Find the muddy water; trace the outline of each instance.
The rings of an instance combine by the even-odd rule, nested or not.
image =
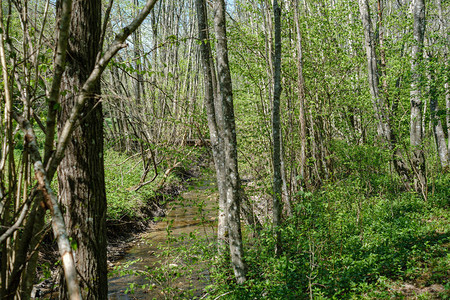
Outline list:
[[[201,297],[208,280],[208,272],[205,268],[206,264],[201,261],[201,251],[198,245],[203,241],[213,247],[215,233],[217,210],[216,195],[211,192],[211,183],[206,183],[200,188],[196,188],[182,194],[179,200],[168,204],[168,212],[166,217],[157,223],[156,227],[144,234],[137,244],[131,248],[124,258],[116,263],[114,267],[122,272],[111,272],[109,280],[109,299],[157,299],[192,298]],[[130,293],[130,284],[135,286],[134,292]],[[144,289],[135,287],[145,285]]]

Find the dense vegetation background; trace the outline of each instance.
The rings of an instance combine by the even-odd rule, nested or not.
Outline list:
[[[180,185],[194,165],[215,169],[221,213],[236,213],[218,227],[218,243],[199,242],[184,254],[195,253],[211,263],[205,297],[241,299],[403,298],[446,299],[450,294],[449,275],[450,133],[449,1],[435,0],[283,1],[253,0],[215,1],[144,1],[135,0],[95,1],[98,15],[89,16],[92,7],[77,6],[81,1],[34,1],[1,0],[1,30],[2,94],[0,184],[1,298],[29,298],[35,278],[39,248],[48,232],[53,230],[63,262],[66,253],[75,253],[73,278],[78,279],[83,299],[104,299],[108,294],[92,292],[103,281],[89,278],[106,278],[106,258],[81,277],[82,266],[101,259],[88,256],[106,244],[91,242],[103,239],[107,222],[145,218],[148,207],[160,207],[165,198],[160,195],[168,183]],[[188,297],[171,289],[165,297]],[[103,176],[103,165],[106,171],[104,183],[91,183]],[[206,158],[216,165],[205,167]],[[244,222],[241,237],[240,216]],[[52,180],[56,172],[60,181]]]

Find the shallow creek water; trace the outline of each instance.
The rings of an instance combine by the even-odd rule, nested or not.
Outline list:
[[[203,294],[202,290],[207,284],[208,273],[203,262],[199,261],[201,252],[195,241],[206,240],[207,243],[214,241],[217,211],[216,195],[211,191],[211,184],[209,182],[183,193],[179,199],[167,205],[167,216],[158,222],[155,227],[145,233],[120,261],[116,262],[114,268],[122,270],[122,272],[110,272],[109,283],[109,299],[171,299],[175,297],[188,298],[198,297]],[[130,288],[130,284],[139,285],[147,284],[146,289],[135,288],[133,293],[124,293]],[[130,272],[123,271],[126,269],[130,270]],[[154,287],[149,291],[150,286]],[[140,271],[141,275],[137,275]]]

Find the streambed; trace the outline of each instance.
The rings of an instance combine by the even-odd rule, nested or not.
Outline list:
[[[208,272],[201,256],[203,247],[214,247],[217,212],[216,194],[211,191],[212,183],[204,183],[199,187],[192,187],[189,191],[182,193],[180,199],[167,204],[167,215],[158,222],[154,228],[143,234],[139,240],[127,253],[123,258],[115,263],[109,278],[109,299],[171,299],[175,297],[188,298],[200,297],[203,293],[203,289],[208,283]],[[144,289],[139,287],[146,285]]]

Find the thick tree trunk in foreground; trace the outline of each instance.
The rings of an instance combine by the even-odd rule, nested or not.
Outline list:
[[[410,94],[411,102],[410,140],[412,151],[412,162],[411,162],[414,174],[414,189],[422,194],[426,199],[427,183],[425,169],[425,159],[422,142],[423,141],[422,114],[422,110],[423,104],[421,99],[422,95],[421,91],[422,89],[424,79],[422,73],[425,71],[421,69],[422,63],[425,26],[425,5],[424,0],[416,0],[414,3],[413,13],[414,17],[414,43],[412,49],[411,71],[412,75],[411,90]]]
[[[216,117],[216,112],[220,111],[216,107],[216,83],[209,36],[209,30],[207,24],[207,12],[205,0],[196,0],[196,5],[200,43],[200,51],[204,75],[205,93],[205,104],[207,112],[208,125],[209,129],[213,157],[215,166],[217,181],[217,185],[219,193],[219,211],[218,234],[218,245],[219,253],[223,252],[226,244],[225,241],[227,223],[226,216],[226,196],[225,177],[224,144],[219,131],[218,120],[221,117]]]
[[[22,232],[14,236],[14,260],[8,260],[8,264],[14,264],[10,271],[6,294],[1,295],[0,299],[15,299],[20,284],[20,299],[26,299],[30,298],[31,286],[36,273],[37,251],[33,251],[38,245],[43,233],[42,229],[45,222],[45,210],[40,204],[45,203],[51,213],[54,236],[57,242],[66,281],[71,299],[80,299],[80,290],[76,275],[76,271],[69,240],[67,236],[63,217],[59,208],[56,196],[51,189],[50,184],[53,174],[49,175],[45,170],[33,128],[29,121],[30,114],[25,109],[24,116],[19,116],[14,112],[6,109],[5,113],[10,112],[24,133],[25,139],[25,148],[34,167],[34,173],[38,183],[39,192],[33,192],[24,204],[20,217],[14,225],[4,234],[11,235],[20,227],[21,223],[25,221],[25,226],[21,230]],[[65,57],[72,4],[70,0],[61,1],[61,20],[59,28],[56,48],[52,86],[48,106],[53,107],[52,97],[59,94],[60,76],[64,67]],[[4,53],[2,33],[0,35],[1,40],[0,55],[2,62],[3,76],[7,69]],[[9,80],[5,79],[5,95],[8,99]],[[47,134],[55,133],[51,129],[47,129]],[[6,270],[7,264],[2,265],[2,270]],[[30,212],[25,220],[28,208]],[[2,288],[6,281],[1,281]],[[3,242],[3,234],[1,238]]]
[[[75,130],[65,152],[65,156],[59,167],[58,176],[60,198],[65,211],[65,219],[68,229],[69,235],[76,244],[75,253],[76,266],[79,274],[83,299],[107,299],[106,229],[106,198],[104,176],[103,151],[103,118],[101,101],[99,103],[100,87],[97,83],[82,109],[80,125]],[[70,91],[61,101],[61,110],[59,116],[59,124],[63,124],[68,120],[78,94],[94,67],[100,43],[101,17],[101,0],[93,0],[89,1],[74,1],[72,14],[66,72],[63,84],[64,89]],[[61,285],[61,298],[67,297],[65,285]]]
[[[246,281],[246,266],[243,260],[243,248],[240,221],[240,200],[239,196],[240,184],[240,180],[238,171],[236,134],[233,103],[233,99],[231,75],[229,67],[227,44],[225,9],[225,4],[224,0],[216,0],[215,5],[215,11],[214,24],[217,41],[216,49],[217,53],[217,59],[218,81],[220,90],[219,95],[222,105],[224,120],[223,134],[225,146],[225,161],[226,179],[227,201],[227,214],[229,233],[229,243],[231,260],[235,276],[238,283],[242,283]]]
[[[281,188],[282,184],[281,175],[281,135],[280,112],[281,82],[281,9],[278,4],[277,0],[273,0],[273,4],[274,18],[275,39],[274,71],[274,92],[273,99],[272,120],[273,154],[273,167],[274,171],[273,184],[273,225],[275,230],[276,242],[275,253],[280,256],[281,253],[281,235],[279,226],[281,225],[281,212],[282,208],[281,203]]]
[[[59,137],[55,150],[49,149],[52,153],[45,167],[39,149],[35,133],[27,112],[22,116],[18,115],[16,111],[12,111],[12,115],[24,134],[25,142],[24,146],[34,167],[34,172],[37,182],[37,187],[42,193],[42,198],[35,197],[35,192],[31,191],[30,197],[24,205],[15,223],[0,236],[1,242],[17,232],[26,216],[28,218],[23,229],[26,236],[15,240],[16,254],[20,252],[20,256],[30,259],[26,251],[34,253],[36,249],[33,239],[37,237],[37,233],[41,234],[45,215],[45,211],[41,208],[36,214],[36,204],[40,207],[45,205],[46,209],[50,210],[53,230],[57,243],[68,288],[68,297],[75,300],[82,299],[79,287],[75,265],[63,215],[60,208],[58,199],[51,189],[50,184],[58,166],[64,157],[65,151],[74,131],[78,126],[79,122],[85,115],[83,109],[97,88],[100,77],[109,62],[118,51],[126,46],[125,41],[142,22],[154,6],[157,0],[148,0],[138,17],[120,31],[101,57],[87,80],[74,96],[76,100],[67,122],[60,124]],[[70,17],[72,9],[72,0],[64,0],[58,3],[62,6],[62,20],[68,20],[66,27],[62,21],[59,27],[60,31],[58,39],[58,45],[69,30]],[[16,260],[12,272],[14,276],[15,287],[8,284],[9,295],[15,298],[17,283],[20,279],[20,273],[24,266]],[[56,50],[55,64],[66,61],[61,57],[65,52],[58,46]],[[26,265],[28,275],[36,272],[30,264]],[[56,70],[52,82],[57,81]],[[46,129],[46,134],[52,134],[51,130]],[[25,299],[30,295],[20,295]],[[59,64],[55,69],[59,67],[65,68]],[[29,238],[32,231],[33,238]],[[31,213],[27,216],[27,212]]]

